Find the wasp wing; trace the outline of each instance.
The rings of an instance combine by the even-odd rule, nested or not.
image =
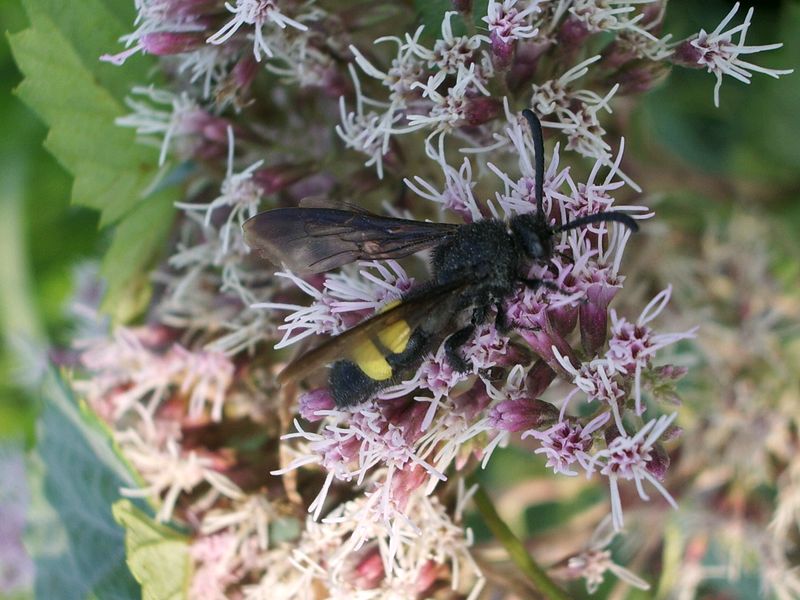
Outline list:
[[[284,264],[293,271],[303,274],[324,272],[358,260],[401,258],[435,246],[458,229],[458,225],[426,222],[381,216],[366,212],[326,208],[299,208],[275,209],[263,212],[247,220],[244,225],[245,242],[263,257],[278,265]]]
[[[418,328],[422,327],[434,342],[442,339],[449,331],[461,291],[469,284],[465,281],[457,281],[434,287],[425,287],[390,308],[371,317],[352,328],[324,342],[320,345],[292,361],[278,376],[278,382],[283,383],[293,380],[300,380],[319,368],[339,360],[353,357],[363,345],[380,340],[381,344],[388,347],[393,346],[393,341],[385,339],[384,334],[388,332],[395,332],[403,336],[405,340]],[[401,323],[405,326],[403,335],[394,326]]]

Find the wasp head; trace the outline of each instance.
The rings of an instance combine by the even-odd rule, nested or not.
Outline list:
[[[552,254],[552,240],[553,232],[543,219],[539,217],[537,213],[526,213],[512,218],[510,222],[511,233],[517,247],[531,260],[548,260]]]

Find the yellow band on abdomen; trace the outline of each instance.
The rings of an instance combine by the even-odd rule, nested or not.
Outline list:
[[[401,320],[389,325],[377,335],[377,343],[367,340],[354,347],[352,351],[352,359],[365,374],[372,379],[379,381],[390,379],[392,375],[392,369],[381,350],[394,354],[402,353],[407,348],[411,331],[406,321]],[[401,302],[397,300],[389,303],[381,309],[380,313],[388,310]]]

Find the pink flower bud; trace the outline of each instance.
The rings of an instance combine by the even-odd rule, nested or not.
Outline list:
[[[525,84],[529,84],[535,75],[539,60],[544,53],[552,46],[552,40],[538,41],[519,40],[517,44],[515,56],[513,63],[508,75],[508,84],[511,90],[516,90]]]
[[[363,590],[373,589],[379,586],[385,575],[382,558],[378,546],[369,549],[368,553],[360,559],[353,572],[354,579],[353,583],[356,588]]]
[[[381,411],[387,421],[403,430],[403,437],[410,446],[423,434],[422,425],[429,406],[427,402],[420,402],[408,397],[381,400],[380,405]]]
[[[497,99],[486,97],[479,97],[469,100],[465,109],[465,120],[471,126],[476,126],[481,125],[496,118],[502,110],[502,105]]]
[[[231,78],[239,90],[249,88],[259,71],[259,64],[252,53],[247,53],[236,63],[231,72]]]
[[[173,55],[192,51],[205,45],[205,35],[199,33],[189,32],[158,32],[146,34],[139,39],[145,52],[151,54],[158,56]]]
[[[298,402],[300,415],[309,422],[315,422],[320,420],[324,417],[316,413],[319,411],[333,410],[335,407],[335,402],[330,392],[327,388],[319,388],[305,393],[300,396]]]
[[[608,306],[618,291],[618,287],[601,283],[588,285],[586,292],[586,302],[581,305],[579,310],[580,318],[581,343],[584,350],[589,356],[594,356],[599,349],[603,347],[607,339],[608,325]]]
[[[432,560],[428,560],[422,567],[419,572],[415,583],[416,593],[423,597],[428,597],[427,593],[434,585],[440,577],[443,566]]]
[[[504,40],[496,31],[492,31],[490,35],[492,54],[492,60],[494,67],[498,70],[507,70],[513,62],[516,44],[516,40],[512,39],[508,40]]]
[[[525,388],[530,396],[537,399],[551,384],[556,376],[556,372],[543,360],[538,360],[531,368],[528,372],[525,382]]]
[[[255,183],[261,188],[264,194],[272,194],[280,191],[293,184],[309,174],[309,165],[279,164],[258,169],[253,173],[252,178]]]
[[[573,48],[577,48],[583,44],[590,33],[586,24],[582,21],[574,16],[570,15],[564,22],[561,27],[558,34],[559,45]]]
[[[555,346],[559,353],[563,356],[569,357],[572,363],[576,365],[580,364],[573,350],[565,338],[553,327],[548,312],[550,311],[545,311],[544,316],[544,327],[536,329],[518,329],[519,335],[530,345],[531,349],[553,369],[560,373],[564,371],[555,356],[552,348]]]
[[[575,329],[578,321],[578,306],[564,305],[549,309],[550,318],[554,328],[562,335],[566,336]]]
[[[492,408],[489,413],[489,424],[496,429],[513,432],[535,429],[552,424],[558,419],[559,413],[558,409],[551,404],[538,399],[528,398],[513,400],[508,400],[501,402]]]
[[[425,485],[429,477],[429,473],[421,466],[417,464],[408,464],[401,470],[395,472],[391,480],[392,491],[391,495],[392,499],[396,503],[399,510],[404,510],[410,496],[414,491]]]
[[[640,9],[642,17],[638,26],[644,27],[651,32],[654,32],[661,29],[666,8],[667,0],[657,0],[657,1],[642,5]]]
[[[616,76],[616,80],[620,85],[619,93],[623,95],[641,94],[645,93],[661,83],[667,76],[671,69],[670,64],[639,60],[618,72]]]
[[[659,443],[655,443],[650,450],[650,459],[646,464],[646,470],[660,481],[663,481],[666,476],[670,463],[670,458],[664,447]]]
[[[666,379],[676,381],[681,379],[688,373],[688,368],[674,365],[666,365],[655,368],[656,375],[661,379]]]
[[[703,68],[702,60],[704,56],[703,51],[692,44],[693,38],[684,41],[676,48],[670,58],[673,63],[689,68]]]
[[[485,386],[481,381],[476,381],[472,388],[466,392],[454,398],[454,402],[456,411],[464,416],[468,421],[472,420],[491,403],[491,397],[487,394]]]

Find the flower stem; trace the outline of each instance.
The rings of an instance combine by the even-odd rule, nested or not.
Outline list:
[[[473,498],[475,504],[487,525],[495,536],[506,549],[511,559],[538,591],[546,598],[550,600],[569,600],[569,596],[549,577],[544,569],[536,563],[523,544],[512,532],[496,511],[491,500],[479,483]]]

